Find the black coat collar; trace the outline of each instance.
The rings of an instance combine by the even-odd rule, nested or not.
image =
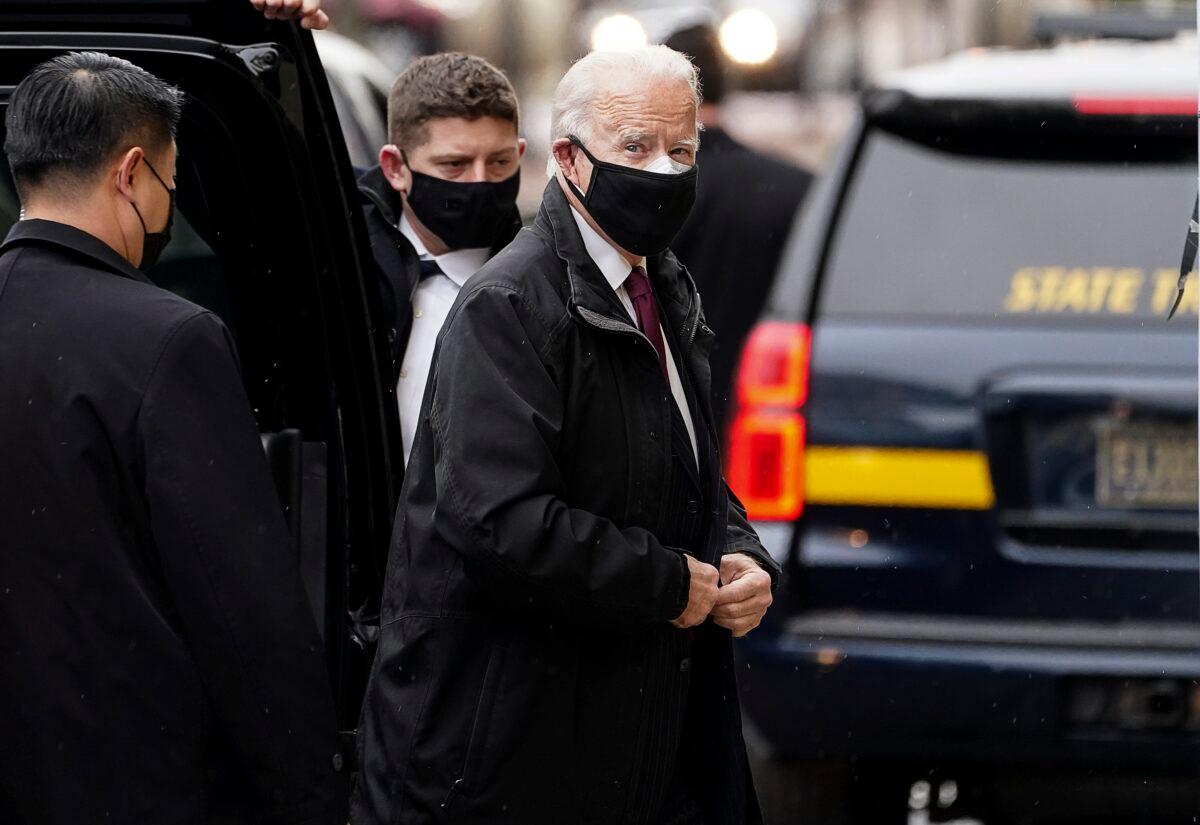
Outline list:
[[[629,326],[628,316],[611,287],[589,255],[571,212],[571,207],[557,178],[550,180],[544,192],[543,201],[534,225],[548,238],[560,258],[566,263],[572,308],[584,316],[592,313]],[[699,302],[695,287],[690,276],[672,253],[668,250],[647,259],[647,269],[662,311],[679,337],[689,344],[699,321]]]
[[[34,245],[58,248],[97,264],[115,274],[148,284],[154,284],[143,272],[133,266],[108,245],[94,236],[71,225],[40,219],[21,220],[13,226],[0,248],[0,254],[16,246]]]
[[[356,182],[360,195],[376,207],[384,220],[391,225],[398,227],[401,211],[401,203],[398,195],[388,182],[383,173],[381,166],[377,165],[362,173]]]

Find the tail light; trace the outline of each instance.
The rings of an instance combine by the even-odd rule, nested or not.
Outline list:
[[[738,410],[730,431],[727,464],[727,480],[744,505],[751,519],[767,521],[795,520],[803,511],[804,455],[806,424],[801,410],[807,398],[811,341],[808,326],[796,323],[763,322],[754,329],[743,350],[737,381]]]
[[[1113,116],[1183,116],[1188,117],[1197,115],[1197,98],[1193,96],[1163,97],[1143,96],[1138,97],[1122,96],[1081,96],[1074,97],[1073,103],[1077,112],[1082,115]]]

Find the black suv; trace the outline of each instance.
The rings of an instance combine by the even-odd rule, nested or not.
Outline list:
[[[369,251],[349,161],[326,79],[309,34],[290,24],[267,22],[245,0],[157,0],[150,2],[7,0],[0,6],[0,115],[14,86],[38,63],[69,50],[98,50],[128,59],[181,88],[188,96],[178,137],[178,208],[173,242],[150,273],[155,282],[219,314],[235,336],[246,385],[294,537],[297,560],[324,636],[343,730],[355,726],[369,662],[361,628],[350,616],[369,617],[378,599],[402,460],[386,341],[377,333],[378,299],[369,274]],[[8,171],[0,157],[0,238],[18,217],[18,204]]]
[[[1200,627],[1197,527],[1197,291],[1191,283],[1175,319],[1167,323],[1197,185],[1196,40],[1192,37],[1151,44],[1094,42],[1032,52],[975,52],[905,74],[863,98],[861,115],[803,211],[765,314],[743,353],[728,460],[728,478],[788,575],[765,625],[740,645],[743,699],[758,758],[760,789],[775,822],[903,822],[911,802],[948,816],[964,810],[994,822],[1101,820],[1111,814],[1187,822],[1200,811]]]

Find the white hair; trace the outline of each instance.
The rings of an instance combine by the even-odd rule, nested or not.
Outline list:
[[[550,142],[573,135],[586,143],[591,139],[594,119],[594,101],[599,94],[633,78],[647,86],[663,82],[678,81],[688,85],[694,105],[698,109],[701,99],[698,72],[687,56],[664,45],[652,45],[628,50],[612,51],[593,51],[573,64],[558,84],[553,98]],[[554,177],[559,167],[551,149],[547,163],[547,176]]]

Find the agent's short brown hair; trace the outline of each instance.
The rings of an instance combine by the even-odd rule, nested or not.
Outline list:
[[[421,146],[428,138],[427,121],[441,117],[459,117],[470,120],[488,116],[510,121],[518,128],[518,104],[515,91],[506,76],[497,68],[482,58],[457,52],[447,52],[422,57],[413,62],[394,82],[388,97],[388,141],[405,150]]]

